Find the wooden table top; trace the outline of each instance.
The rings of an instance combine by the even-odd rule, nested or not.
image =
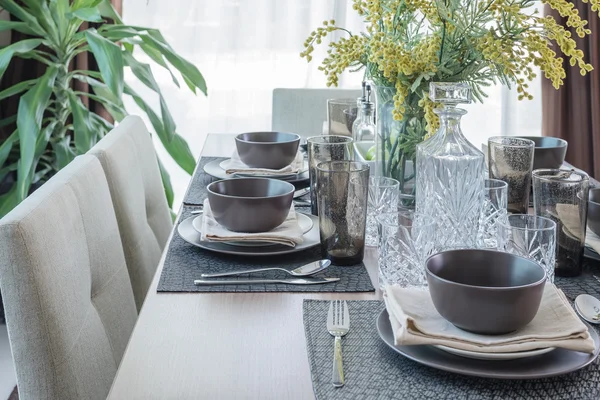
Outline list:
[[[324,299],[369,300],[381,298],[380,292],[370,293],[157,293],[156,289],[164,263],[163,254],[110,392],[108,399],[195,399],[199,398],[304,399],[314,398],[308,360],[302,315],[302,299]],[[233,149],[232,135],[209,135],[202,152],[203,156],[230,156]],[[367,247],[364,261],[374,286],[378,288],[377,277],[376,249]]]

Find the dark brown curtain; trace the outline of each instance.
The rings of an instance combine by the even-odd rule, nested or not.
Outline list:
[[[11,61],[0,83],[0,91],[8,88],[22,81],[37,78],[44,74],[46,66],[37,61],[29,59],[27,60],[15,57]],[[17,111],[20,95],[16,95],[0,101],[0,119],[15,115]],[[93,57],[90,53],[83,53],[78,55],[69,69],[86,69],[97,70],[97,66]],[[101,105],[94,101],[85,97],[81,100],[87,105],[89,109],[101,115],[111,121],[111,117]],[[12,124],[5,127],[0,128],[0,142],[7,138],[16,128],[16,124]],[[15,43],[28,37],[27,35],[13,31],[11,34],[11,43]],[[89,88],[87,84],[75,80],[73,83],[76,89],[83,92],[88,92]],[[122,14],[122,0],[112,0],[112,4],[119,13]],[[88,25],[85,23],[81,29],[86,29]],[[15,20],[12,16],[10,20]]]
[[[588,21],[592,34],[581,40],[571,28],[572,36],[586,55],[586,60],[596,68],[585,76],[581,76],[578,67],[571,67],[565,56],[564,68],[567,74],[564,84],[559,90],[555,90],[549,80],[543,78],[542,89],[542,113],[543,117],[542,130],[543,135],[562,138],[568,141],[568,148],[566,161],[588,173],[595,178],[600,178],[600,20],[597,13],[591,11],[591,5],[578,1],[574,1],[574,5],[579,11],[581,18]],[[545,5],[545,13],[554,17],[557,21],[565,26],[565,19]]]

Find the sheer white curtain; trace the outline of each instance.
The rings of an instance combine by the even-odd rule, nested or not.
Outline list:
[[[326,45],[320,46],[315,53],[313,62],[309,64],[299,56],[307,36],[325,20],[335,19],[338,25],[357,32],[361,31],[362,23],[354,11],[350,0],[125,0],[123,10],[125,23],[158,28],[176,50],[199,68],[207,82],[209,97],[195,96],[184,87],[180,89],[174,85],[168,72],[161,68],[153,69],[178,126],[178,132],[188,141],[194,155],[198,157],[207,133],[229,133],[270,129],[272,90],[277,87],[325,87],[325,77],[317,68],[326,51]],[[516,101],[516,96],[501,88],[490,88],[490,97],[484,105],[470,105],[468,115],[464,118],[463,129],[470,140],[478,146],[490,136],[504,134],[516,135],[539,134],[541,128],[539,98],[527,104]],[[175,198],[176,208],[182,198],[190,177],[171,161],[161,147],[157,146],[161,158],[170,172],[176,194]],[[154,93],[144,88],[129,74],[125,78],[158,110],[158,101]],[[340,87],[359,87],[363,73],[347,73],[339,80]],[[134,114],[137,107],[131,102],[125,105]],[[537,87],[534,93],[542,93]]]

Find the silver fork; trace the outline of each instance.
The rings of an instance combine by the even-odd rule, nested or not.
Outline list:
[[[334,344],[333,374],[332,379],[332,383],[334,387],[342,387],[345,382],[344,378],[342,356],[341,337],[346,335],[348,333],[350,325],[349,313],[346,301],[335,300],[330,303],[327,320],[327,329],[330,334],[335,337]]]

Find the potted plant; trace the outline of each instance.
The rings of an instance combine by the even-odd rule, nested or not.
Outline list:
[[[544,75],[558,90],[566,74],[558,50],[584,75],[594,68],[584,60],[584,53],[577,45],[571,34],[552,17],[539,15],[533,6],[534,0],[511,1],[497,0],[427,0],[420,1],[400,0],[354,0],[353,8],[365,19],[366,31],[356,34],[336,25],[334,21],[324,21],[323,26],[312,32],[305,42],[305,50],[300,54],[310,62],[315,45],[319,44],[332,31],[342,31],[343,37],[329,44],[328,53],[319,68],[326,74],[328,85],[337,85],[338,76],[346,69],[364,70],[365,78],[376,84],[377,118],[377,174],[398,179],[404,192],[414,190],[414,171],[410,165],[414,161],[416,145],[437,129],[439,122],[433,111],[436,106],[427,95],[430,81],[469,83],[476,101],[484,101],[486,88],[496,83],[516,87],[520,99],[532,99],[527,82],[535,77],[534,67],[539,67]],[[580,38],[591,33],[586,27],[587,21],[581,19],[576,8],[567,0],[543,1],[567,19],[567,23]],[[599,12],[598,1],[592,1],[592,10]]]
[[[0,7],[9,12],[13,20],[0,22],[0,31],[10,30],[23,33],[29,36],[0,50],[0,78],[3,76],[12,58],[19,57],[38,60],[46,69],[40,78],[20,82],[0,93],[0,100],[16,95],[20,96],[17,114],[0,119],[0,126],[15,124],[16,128],[0,145],[0,179],[6,192],[0,195],[0,218],[26,197],[33,186],[41,184],[78,155],[86,152],[113,127],[112,122],[89,110],[82,101],[82,97],[87,97],[103,105],[116,122],[128,115],[123,103],[123,96],[130,96],[148,117],[163,146],[180,167],[191,174],[196,162],[186,142],[176,131],[176,126],[149,64],[138,61],[136,54],[143,53],[160,66],[170,71],[174,83],[179,86],[181,80],[194,94],[198,90],[206,95],[206,85],[203,76],[194,65],[176,53],[158,30],[124,24],[109,0],[0,0]],[[124,68],[129,68],[136,78],[158,95],[160,102],[160,113],[153,110],[124,80]],[[82,52],[92,52],[99,70],[69,68],[74,58]],[[173,194],[168,174],[158,160],[168,201],[172,206]],[[90,93],[76,91],[74,81],[84,82],[91,87]],[[180,78],[173,71],[179,72]]]
[[[0,127],[17,126],[5,141],[0,142],[0,218],[22,201],[29,193],[70,162],[76,156],[86,152],[113,127],[112,122],[89,110],[82,101],[82,97],[87,97],[103,105],[115,121],[120,121],[127,115],[122,96],[130,96],[148,117],[163,146],[180,167],[191,174],[195,167],[196,162],[186,142],[176,131],[176,126],[149,64],[138,61],[135,54],[142,52],[157,64],[170,72],[174,83],[179,87],[181,79],[192,92],[207,93],[204,77],[194,65],[176,53],[158,30],[142,27],[125,25],[109,0],[0,0],[0,7],[11,14],[12,21],[0,21],[0,31],[10,30],[27,34],[27,38],[0,49],[0,79],[4,75],[12,58],[17,57],[36,60],[44,65],[44,73],[40,78],[23,81],[0,92],[0,100],[19,95],[19,104],[17,114],[0,119]],[[124,68],[129,68],[138,79],[158,95],[160,102],[160,114],[153,110],[124,80]],[[74,58],[82,52],[92,52],[99,70],[69,68]],[[173,193],[168,174],[158,160],[168,202],[172,207]],[[86,82],[91,88],[89,93],[76,91],[74,81]],[[0,323],[4,318],[0,296]],[[174,69],[181,75],[179,79],[175,74]]]

